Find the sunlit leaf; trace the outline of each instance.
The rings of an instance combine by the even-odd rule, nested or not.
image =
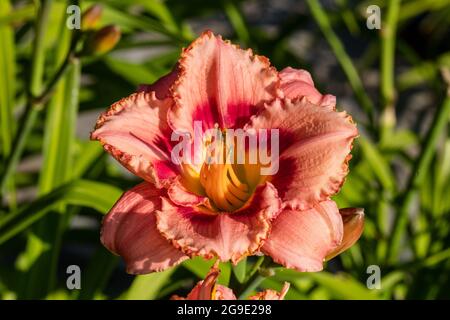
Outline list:
[[[0,245],[24,230],[48,213],[48,209],[54,207],[62,202],[73,205],[84,206],[92,208],[103,214],[106,214],[120,196],[122,191],[116,187],[102,183],[84,180],[80,180],[62,186],[55,189],[16,211],[11,213],[0,220]]]

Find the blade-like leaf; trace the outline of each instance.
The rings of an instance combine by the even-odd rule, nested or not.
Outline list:
[[[14,119],[13,115],[15,102],[16,80],[15,74],[16,70],[15,52],[14,31],[13,27],[7,24],[0,24],[0,84],[1,91],[0,96],[0,153],[2,156],[0,159],[7,160],[12,150],[12,139],[14,132]],[[16,205],[14,180],[10,178],[7,190],[0,190],[0,194],[4,191],[9,191],[9,204],[12,209]],[[0,1],[0,19],[10,15],[14,12],[11,7],[9,0]]]
[[[235,266],[232,266],[233,272],[235,276],[239,283],[243,283],[245,279],[246,275],[247,260],[248,259],[244,258]]]
[[[15,91],[15,48],[13,28],[8,25],[0,25],[0,78],[0,86],[1,90],[0,99],[0,116],[1,138],[0,138],[3,157],[5,160],[9,155],[11,150],[11,146],[13,131],[13,114]],[[11,13],[11,6],[8,0],[0,1],[0,12],[1,16],[5,16]]]
[[[74,161],[74,145],[75,139],[74,134],[77,117],[80,69],[79,61],[74,59],[64,77],[59,80],[52,98],[46,110],[46,119],[43,146],[43,162],[39,177],[39,194],[45,194],[71,179],[73,174],[72,168]],[[49,243],[48,249],[41,251],[37,258],[36,255],[37,250],[30,242],[20,258],[24,261],[28,257],[35,259],[34,263],[27,263],[32,266],[25,276],[29,278],[23,282],[26,287],[21,290],[24,294],[23,298],[39,298],[54,290],[56,285],[57,265],[61,242],[61,238],[64,231],[65,219],[64,215],[67,211],[62,203],[55,209],[59,214],[47,216],[34,226],[31,234],[40,240],[43,244]],[[62,64],[63,65],[69,50],[72,36],[71,30],[67,28],[65,20],[61,19],[60,23],[61,27],[56,52],[56,62],[53,67],[55,75]],[[54,16],[64,16],[64,11],[60,11]]]
[[[37,199],[29,204],[10,214],[0,219],[0,244],[1,244],[18,234],[47,214],[49,209],[63,202],[67,204],[90,207],[98,211],[103,214],[106,214],[123,192],[117,188],[103,183],[84,180],[80,180],[62,186],[55,189],[51,192]]]
[[[364,157],[368,162],[371,168],[382,185],[385,189],[389,191],[393,191],[395,187],[395,180],[391,170],[388,164],[384,158],[379,152],[375,146],[368,140],[361,137],[358,141],[361,147]]]
[[[120,299],[131,300],[151,300],[155,298],[158,294],[158,293],[175,270],[177,268],[172,268],[161,272],[153,273],[146,275],[140,275],[136,276],[133,282],[128,290],[124,294],[120,296]]]
[[[213,260],[206,260],[200,257],[196,257],[183,262],[182,266],[189,270],[201,279],[204,279],[209,270],[212,266],[214,262]],[[229,282],[231,273],[231,268],[229,263],[220,263],[219,266],[221,273],[218,280],[218,283],[227,286]]]
[[[81,286],[83,290],[77,290],[75,294],[76,299],[90,300],[95,298],[97,294],[100,294],[102,290],[105,286],[112,272],[119,262],[119,258],[108,251],[103,247],[99,247],[98,249],[92,258],[85,272],[83,272],[82,282]]]
[[[374,291],[368,289],[359,282],[351,277],[350,275],[344,274],[335,275],[325,272],[321,272],[319,273],[311,273],[310,277],[327,290],[333,298],[340,299],[347,299],[351,300],[355,299],[360,300],[371,300],[380,298],[378,294]]]

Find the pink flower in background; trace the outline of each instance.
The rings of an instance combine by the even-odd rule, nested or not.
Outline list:
[[[335,110],[335,97],[317,92],[309,72],[288,68],[278,72],[270,64],[267,58],[255,55],[249,50],[242,50],[210,32],[205,32],[186,49],[172,72],[151,85],[142,85],[138,91],[114,104],[98,119],[96,128],[91,137],[101,142],[106,150],[130,171],[145,181],[125,193],[104,219],[101,240],[108,249],[124,258],[129,273],[140,274],[163,270],[194,256],[237,262],[247,256],[261,252],[272,257],[275,262],[300,271],[322,271],[324,258],[336,255],[352,245],[361,235],[363,223],[363,209],[347,209],[340,211],[330,197],[338,192],[347,174],[353,139],[359,134],[349,115]],[[202,124],[202,131],[218,127],[225,137],[233,129],[241,129],[245,132],[262,129],[279,129],[279,155],[276,160],[279,170],[272,175],[261,175],[262,162],[237,164],[210,164],[197,153],[191,155],[196,161],[175,164],[172,158],[176,144],[171,138],[174,132],[186,132],[190,138],[188,144],[195,145],[194,121]],[[243,152],[247,156],[251,149],[238,149],[235,153]],[[203,152],[209,143],[202,140],[200,144]]]
[[[175,295],[170,298],[173,300],[235,300],[237,299],[232,290],[225,286],[217,284],[217,280],[220,274],[220,271],[218,267],[218,263],[216,262],[205,277],[205,280],[199,281],[197,284],[185,298]],[[290,284],[285,282],[280,292],[274,290],[268,289],[249,297],[250,300],[283,300],[289,288]]]

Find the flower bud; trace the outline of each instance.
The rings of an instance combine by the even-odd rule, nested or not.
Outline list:
[[[275,275],[275,271],[271,268],[260,268],[259,271],[260,275],[262,275],[264,277],[270,277]]]
[[[347,208],[339,210],[342,218],[344,227],[344,231],[343,238],[341,244],[328,254],[325,260],[327,261],[333,258],[346,250],[352,246],[360,237],[363,231],[364,223],[364,210],[361,208]]]
[[[118,26],[113,25],[109,25],[102,28],[91,35],[88,39],[86,43],[86,48],[83,53],[93,55],[100,55],[105,53],[113,49],[120,39],[121,35],[121,32]]]
[[[93,30],[98,24],[101,18],[103,9],[101,5],[97,4],[93,5],[83,13],[81,20],[81,29],[84,31]]]

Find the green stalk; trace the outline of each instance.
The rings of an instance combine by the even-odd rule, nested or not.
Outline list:
[[[261,256],[256,262],[243,284],[248,284],[241,292],[238,299],[243,299],[247,298],[249,294],[257,288],[271,273],[272,269],[267,269],[271,264],[272,262],[270,258],[266,256]]]
[[[33,103],[41,105],[47,103],[53,92],[53,91],[58,83],[64,76],[67,72],[69,68],[74,62],[77,58],[73,52],[69,52],[66,57],[63,63],[59,69],[49,82],[44,91],[37,97],[32,97]]]
[[[410,1],[406,2],[400,14],[400,20],[407,20],[411,18],[419,15],[427,11],[434,11],[439,10],[449,5],[449,0],[416,0],[414,1]]]
[[[374,130],[374,107],[372,102],[366,92],[356,69],[351,59],[346,52],[342,43],[333,30],[329,18],[321,6],[319,0],[307,0],[307,3],[314,18],[335,55],[349,82],[355,94],[356,98],[368,116],[369,122],[369,129]]]
[[[251,293],[253,291],[264,281],[266,277],[263,276],[258,273],[255,273],[256,276],[252,278],[249,284],[242,292],[239,297],[240,300],[243,299],[247,298]]]
[[[2,89],[2,94],[0,94],[0,124],[2,160],[6,162],[10,155],[12,146],[12,139],[14,132],[14,117],[13,115],[15,103],[15,76],[16,70],[14,28],[8,24],[0,25],[0,56],[0,70],[2,70],[0,77],[0,86]],[[15,209],[16,205],[15,184],[11,178],[9,184],[4,192],[8,195],[8,204],[11,210]],[[0,11],[3,17],[10,15],[13,11],[9,0],[0,1]]]
[[[43,84],[43,79],[45,56],[45,40],[52,0],[43,0],[39,9],[37,20],[36,31],[34,42],[33,52],[32,57],[32,61],[31,78],[29,88],[29,93],[33,96],[37,96],[40,92],[42,88]]]
[[[263,262],[264,262],[265,256],[260,256],[262,257],[259,257],[246,277],[244,281],[244,283],[246,283],[253,277],[255,273],[257,273]]]
[[[29,4],[24,4],[17,8],[16,9],[15,7],[13,12],[2,11],[2,13],[8,13],[6,14],[2,14],[0,17],[0,25],[4,25],[8,24],[11,25],[19,23],[22,23],[32,19],[36,14],[37,9],[35,3],[31,3]],[[6,1],[2,0],[0,2],[4,2]]]
[[[0,109],[1,139],[2,143],[1,146],[4,158],[9,156],[11,149],[11,138],[13,134],[13,114],[15,90],[14,86],[15,74],[15,60],[14,35],[12,27],[8,25],[0,25],[0,36],[2,40],[0,43],[0,65],[2,68],[2,72],[0,75],[0,82],[2,89],[2,93],[0,96]],[[11,6],[8,0],[0,2],[0,10],[4,16],[11,13]]]
[[[400,209],[395,219],[388,255],[388,263],[395,263],[398,259],[402,237],[406,229],[408,222],[408,215],[418,187],[422,184],[426,175],[430,173],[428,171],[432,159],[435,152],[439,137],[446,127],[447,126],[450,113],[450,89],[448,89],[447,94],[442,106],[437,110],[432,123],[424,141],[422,151],[414,164],[412,172],[409,180],[406,189]],[[448,68],[446,72],[450,72]]]
[[[25,113],[21,119],[13,144],[12,152],[9,157],[6,163],[6,167],[2,175],[0,185],[0,191],[5,190],[6,185],[10,177],[15,171],[18,162],[21,156],[25,146],[25,144],[31,132],[40,109],[43,105],[33,103],[31,97],[39,95],[42,88],[45,57],[45,39],[47,27],[49,19],[49,14],[51,7],[52,0],[43,0],[39,9],[37,18],[35,35],[32,54],[31,79],[30,80],[28,89],[29,93],[29,100],[26,108]]]
[[[223,2],[224,10],[225,12],[239,39],[242,43],[247,44],[249,43],[250,37],[244,18],[241,13],[241,11],[237,5],[231,0],[226,0]]]
[[[381,93],[383,106],[381,118],[381,122],[382,138],[387,138],[394,127],[396,122],[395,115],[395,101],[396,97],[394,79],[394,65],[395,51],[396,35],[398,16],[400,8],[400,0],[393,0],[388,2],[387,18],[381,31]]]
[[[80,66],[79,61],[74,55],[75,45],[78,41],[72,32],[64,26],[64,20],[59,37],[60,40],[56,50],[56,70],[55,75],[42,92],[39,99],[47,99],[56,86],[55,92],[51,97],[50,102],[46,108],[46,119],[43,152],[43,163],[39,179],[39,194],[46,194],[72,178],[73,152],[74,135],[78,103]],[[48,215],[43,219],[32,229],[32,233],[29,237],[27,249],[22,256],[22,261],[29,261],[26,265],[32,265],[27,275],[27,283],[24,292],[26,298],[43,298],[54,289],[56,284],[57,264],[65,222],[65,205],[62,204],[52,210],[54,214]],[[40,249],[37,251],[36,243]]]

